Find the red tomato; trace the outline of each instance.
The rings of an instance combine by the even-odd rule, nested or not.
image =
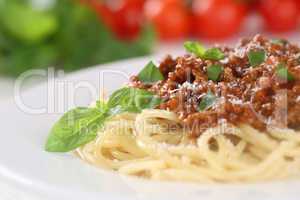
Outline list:
[[[237,32],[240,28],[245,17],[247,13],[247,8],[246,4],[239,2],[235,0],[194,0],[193,7],[193,11],[194,15],[195,25],[194,29],[197,35],[201,37],[201,36],[214,39],[219,39],[227,37]]]
[[[92,5],[98,12],[100,16],[109,27],[116,33],[119,38],[124,39],[133,39],[139,34],[144,18],[143,12],[145,0],[112,0],[114,1],[109,0],[103,1],[95,0],[91,0]]]
[[[122,38],[127,39],[125,38],[131,39],[135,38],[139,34],[142,24],[144,21],[144,12],[143,14],[145,0],[119,0],[120,2],[119,6],[117,9],[115,6],[115,10],[114,12],[116,17],[117,25],[117,29],[116,31],[118,35]],[[115,5],[111,2],[116,2],[116,0],[113,1],[109,0],[111,3],[111,7]]]
[[[300,10],[300,0],[296,0],[297,5],[298,9],[299,12]]]
[[[188,35],[189,31],[189,14],[182,0],[148,0],[145,6],[145,11],[147,19],[154,25],[154,27],[158,34],[160,39],[164,40],[168,40],[179,39],[184,37]]]
[[[260,13],[263,17],[265,22],[266,27],[270,30],[276,32],[290,31],[296,28],[298,23],[298,13],[297,4],[295,0],[262,0],[259,6]]]

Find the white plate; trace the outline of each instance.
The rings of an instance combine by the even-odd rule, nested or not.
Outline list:
[[[92,167],[69,154],[56,154],[44,152],[44,144],[51,127],[62,113],[52,113],[54,104],[56,109],[62,106],[61,102],[67,102],[57,93],[51,95],[51,85],[43,84],[22,94],[22,100],[26,107],[20,105],[20,102],[13,100],[0,105],[1,117],[0,164],[0,199],[47,199],[68,199],[77,200],[109,199],[115,200],[124,199],[190,199],[203,199],[207,200],[226,199],[235,200],[239,199],[248,200],[285,200],[300,199],[300,181],[292,181],[254,184],[227,185],[217,184],[195,184],[149,181],[121,176],[115,173]],[[128,80],[115,71],[119,70],[126,74],[133,74],[146,64],[149,58],[140,58],[88,69],[69,75],[62,79],[55,79],[57,87],[65,84],[65,88],[75,86],[87,86],[91,83],[99,92],[102,80],[108,94],[118,88]],[[79,89],[75,97],[77,102],[82,105],[87,105],[93,100],[86,89]],[[33,114],[29,107],[39,108],[49,104],[48,110],[40,114]],[[104,71],[104,78],[100,80],[101,75]],[[65,90],[59,94],[68,94]],[[48,98],[47,87],[50,93]]]

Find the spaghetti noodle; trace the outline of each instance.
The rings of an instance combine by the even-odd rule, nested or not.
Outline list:
[[[240,126],[226,125],[225,124],[208,129],[198,138],[194,141],[189,139],[186,134],[180,127],[180,122],[174,113],[161,110],[145,110],[140,114],[130,114],[128,113],[117,116],[106,123],[105,127],[99,133],[97,139],[86,145],[81,147],[76,150],[77,154],[84,160],[94,165],[116,170],[124,174],[146,177],[151,179],[166,180],[177,180],[207,182],[249,182],[270,180],[298,176],[300,171],[300,134],[290,129],[280,129],[276,128],[270,129],[265,133],[259,131],[248,125],[242,124]],[[174,124],[178,125],[176,129],[172,130],[166,130],[166,127],[174,126]]]

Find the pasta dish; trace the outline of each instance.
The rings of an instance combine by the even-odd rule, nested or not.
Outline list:
[[[300,117],[300,48],[285,40],[271,40],[257,34],[256,37],[243,39],[234,47],[218,46],[207,48],[196,42],[187,42],[183,45],[187,50],[188,54],[174,58],[168,56],[157,66],[150,61],[136,76],[132,76],[128,84],[116,91],[107,99],[100,99],[94,106],[71,109],[54,126],[47,141],[46,150],[50,152],[73,152],[81,159],[95,166],[115,170],[123,174],[158,180],[166,180],[227,183],[234,182],[252,182],[294,178],[300,174],[300,135],[299,131]]]

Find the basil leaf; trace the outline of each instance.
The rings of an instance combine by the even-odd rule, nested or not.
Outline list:
[[[207,93],[202,99],[200,103],[198,108],[200,112],[201,111],[204,111],[212,107],[216,101],[217,99],[217,97],[210,91],[207,92]]]
[[[203,56],[204,59],[213,60],[220,60],[224,58],[225,57],[222,51],[218,48],[211,48],[207,50],[206,50]]]
[[[98,130],[103,126],[103,121],[107,118],[107,114],[99,111],[97,108],[75,108],[65,113],[63,117],[55,124],[51,131],[46,144],[46,151],[51,152],[67,152],[72,150],[93,140],[97,135]]]
[[[150,84],[164,79],[163,75],[153,62],[152,61],[148,63],[144,68],[138,75],[139,80],[145,83]]]
[[[95,139],[97,135],[98,130],[103,127],[104,123],[108,118],[123,112],[140,112],[144,109],[154,108],[162,102],[161,98],[155,97],[153,93],[141,89],[131,88],[122,88],[112,94],[107,104],[100,101],[96,102],[96,108],[76,108],[69,111],[55,124],[51,131],[46,144],[46,151],[53,152],[67,152],[75,149]]]
[[[277,66],[276,75],[280,78],[284,80],[291,81],[295,80],[294,79],[293,75],[289,72],[285,65],[281,63],[282,64],[280,64]]]
[[[114,111],[112,112],[140,112],[144,109],[147,109],[154,108],[162,102],[163,101],[159,98],[154,96],[154,94],[145,90],[134,88],[122,88],[113,93],[110,98],[107,104],[109,108],[116,108],[112,110]]]
[[[223,66],[221,65],[215,64],[217,65],[212,65],[208,67],[207,72],[208,78],[209,80],[218,81],[222,72],[223,72]]]
[[[204,46],[197,42],[194,42],[188,41],[184,43],[184,46],[188,52],[192,53],[199,57],[203,57],[203,54],[204,56],[206,50]]]
[[[211,48],[206,50],[204,46],[197,42],[193,42],[189,41],[184,43],[184,46],[188,52],[192,53],[199,57],[203,59],[214,60],[220,60],[224,58],[225,57],[222,51],[218,48]]]
[[[253,50],[249,52],[248,55],[249,62],[251,66],[257,66],[261,64],[265,61],[266,57],[266,54],[264,50],[257,50],[255,51]]]
[[[106,102],[104,101],[99,100],[97,101],[96,102],[96,108],[98,108],[98,110],[101,110],[99,111],[103,112],[107,111],[108,107]]]

